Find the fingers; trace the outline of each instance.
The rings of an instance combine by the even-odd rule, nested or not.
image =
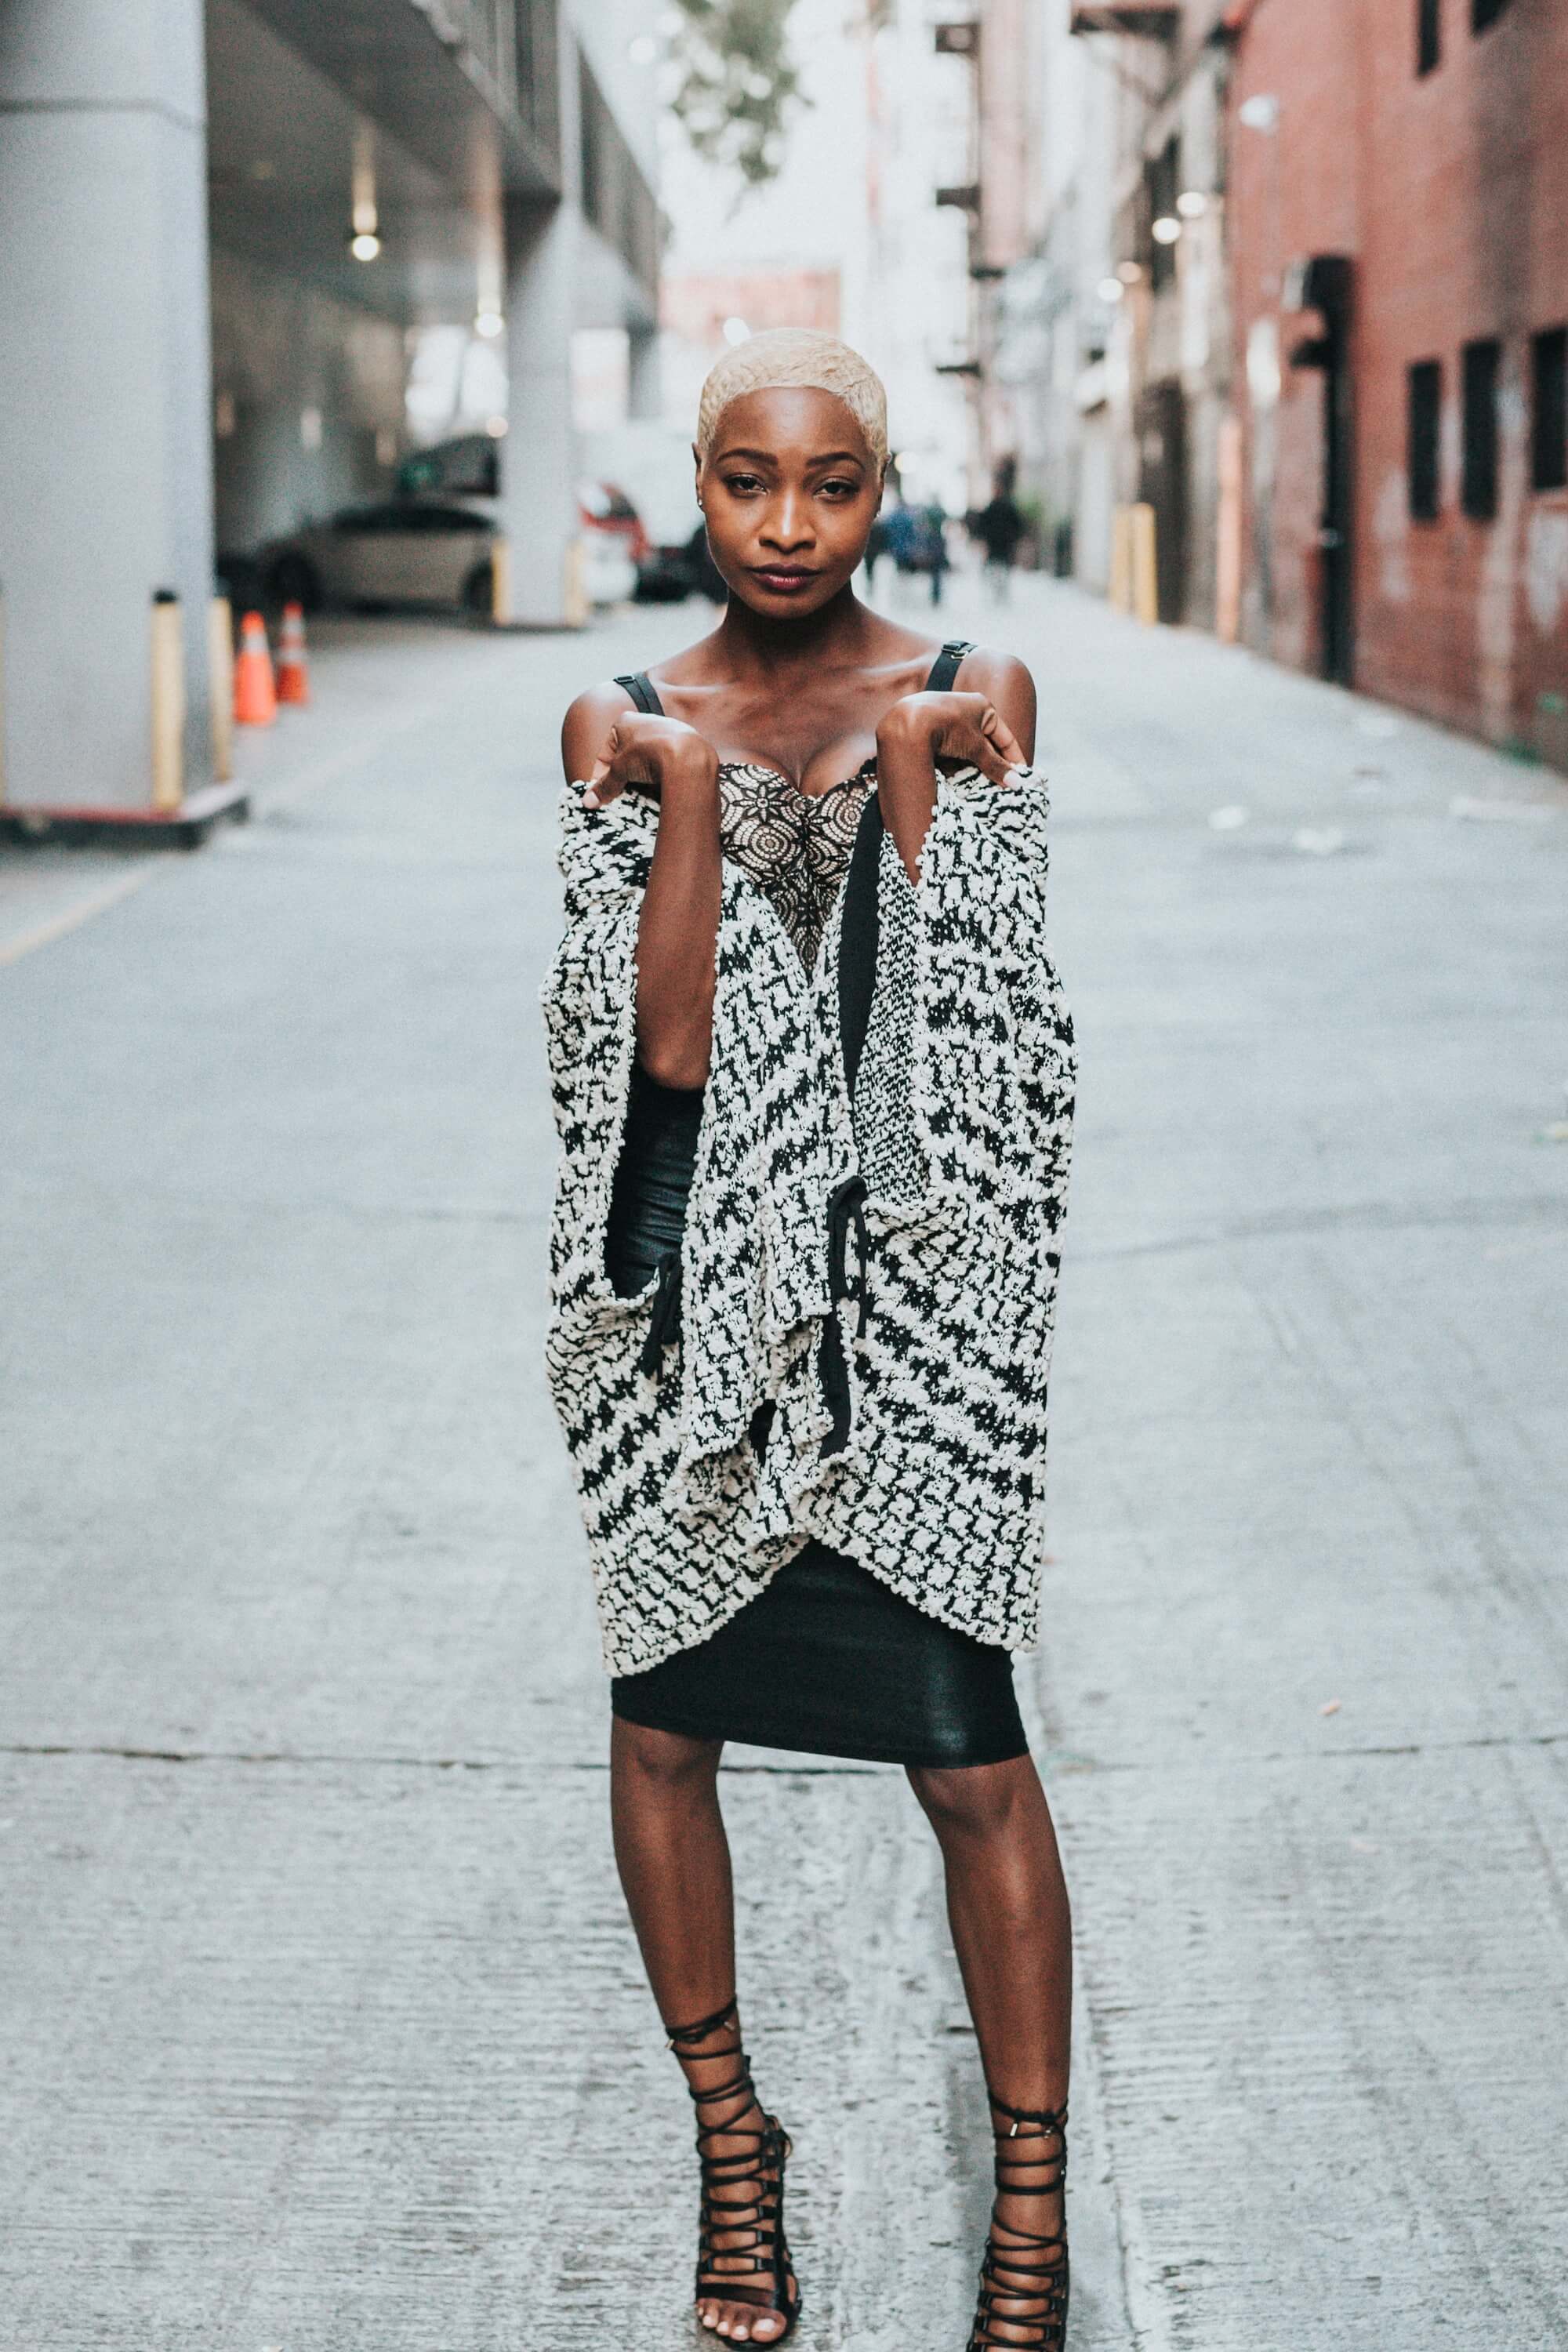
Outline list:
[[[988,704],[981,719],[982,733],[994,753],[1003,762],[1003,773],[991,778],[997,782],[1010,781],[1015,771],[1026,770],[1028,764],[1023,750],[1013,731],[994,707]],[[986,772],[991,775],[992,770],[987,765]]]
[[[619,725],[611,728],[598,754],[583,783],[583,805],[591,809],[602,808],[609,804],[624,789],[626,779],[612,772],[624,749],[623,733]]]

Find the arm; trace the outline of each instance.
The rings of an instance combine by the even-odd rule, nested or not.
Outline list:
[[[656,1081],[670,1087],[696,1089],[706,1082],[710,1057],[721,880],[717,758],[703,738],[679,721],[631,712],[620,688],[596,688],[571,706],[563,732],[563,762],[569,781],[583,782],[584,806],[602,809],[629,785],[641,786],[659,802],[659,824],[638,926],[637,1021],[639,1062]]]
[[[1035,744],[1036,695],[1029,671],[1015,658],[978,651],[966,657],[958,675],[965,680],[964,691],[906,695],[885,715],[877,730],[879,795],[887,826],[911,882],[918,879],[920,856],[937,801],[936,765],[940,759],[974,764],[994,783],[1004,785],[1016,770],[1028,764]]]

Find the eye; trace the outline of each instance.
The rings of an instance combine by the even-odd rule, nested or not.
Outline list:
[[[822,494],[839,501],[858,496],[860,486],[858,482],[849,478],[830,478],[820,486]]]
[[[760,478],[753,474],[744,473],[734,473],[724,477],[725,487],[733,496],[743,497],[753,495],[762,490],[764,487]]]

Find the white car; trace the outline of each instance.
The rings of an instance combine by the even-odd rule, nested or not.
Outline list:
[[[590,527],[582,531],[579,541],[583,553],[583,587],[589,603],[597,607],[630,601],[637,594],[638,570],[624,539],[614,532]]]
[[[270,548],[262,569],[267,591],[277,603],[298,601],[310,612],[326,604],[442,605],[488,615],[493,604],[491,547],[498,530],[493,502],[477,499],[462,503],[405,497],[387,504],[344,510],[326,524],[306,528]],[[584,503],[581,537],[583,589],[591,605],[603,606],[632,600],[637,589],[637,565],[625,530],[602,520]]]
[[[274,545],[262,569],[268,591],[278,602],[299,601],[309,612],[326,603],[439,604],[488,614],[492,603],[491,545],[497,532],[493,519],[477,505],[407,499],[344,510],[326,524],[310,527]]]

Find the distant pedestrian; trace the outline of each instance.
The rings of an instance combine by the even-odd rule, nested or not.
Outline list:
[[[885,543],[899,572],[908,575],[917,572],[920,532],[918,519],[912,509],[900,499],[896,503],[884,522]]]
[[[930,573],[931,604],[938,607],[942,602],[944,578],[951,562],[946,536],[948,518],[940,499],[931,499],[919,517],[921,566]]]
[[[874,593],[876,567],[884,553],[889,552],[889,526],[879,516],[872,524],[867,541],[864,564],[868,592]]]
[[[548,1370],[583,1501],[611,1685],[611,1803],[616,1859],[660,2016],[695,2104],[702,2196],[696,2294],[700,2323],[730,2341],[780,2344],[802,2308],[783,2214],[790,2137],[754,2091],[737,2010],[732,1895],[717,1771],[726,1739],[903,1765],[936,1833],[996,2141],[994,2203],[972,2345],[1061,2352],[1069,2295],[1064,2198],[1071,1979],[1069,1910],[1052,1823],[1018,1713],[1010,1652],[1033,1645],[1038,1615],[1040,1461],[1072,1096],[1071,1025],[1045,949],[1044,793],[1029,769],[1035,688],[1016,659],[921,634],[869,610],[855,594],[888,465],[885,393],[865,361],[828,336],[777,330],[721,357],[703,387],[697,434],[699,497],[730,600],[714,633],[683,652],[581,694],[564,723],[566,936],[544,998],[563,1158],[552,1231]],[[787,1936],[796,1891],[775,1876],[766,1889],[776,1935]],[[932,2103],[948,2058],[928,2053]]]
[[[1026,526],[1025,517],[1012,494],[1013,470],[1009,463],[997,469],[993,498],[973,520],[973,534],[984,548],[984,578],[994,602],[1005,604],[1009,601],[1011,574]]]

